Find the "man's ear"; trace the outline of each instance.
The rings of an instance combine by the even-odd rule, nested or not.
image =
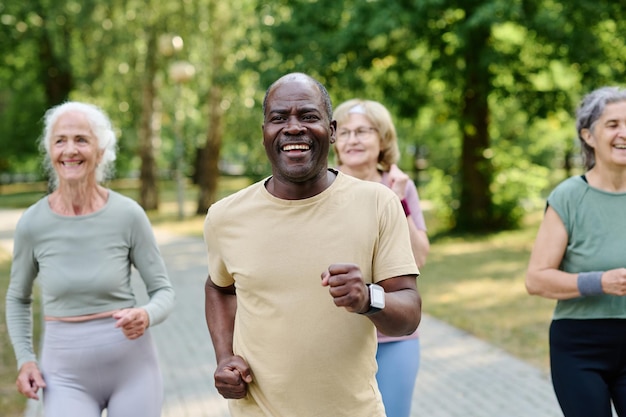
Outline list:
[[[331,128],[330,141],[331,144],[335,143],[336,139],[336,136],[337,124],[336,120],[331,120],[330,127]]]

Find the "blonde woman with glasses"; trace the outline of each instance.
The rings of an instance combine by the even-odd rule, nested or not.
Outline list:
[[[338,106],[333,115],[337,123],[337,139],[334,146],[338,169],[342,172],[360,179],[382,183],[394,191],[400,200],[404,209],[410,234],[412,250],[418,267],[423,267],[429,250],[429,241],[416,187],[413,181],[396,165],[400,155],[395,128],[389,111],[381,104],[375,101],[358,99],[352,99]],[[377,379],[388,417],[409,417],[413,391],[419,366],[420,348],[417,331],[410,336],[396,337],[388,337],[379,332],[377,357],[378,367]]]

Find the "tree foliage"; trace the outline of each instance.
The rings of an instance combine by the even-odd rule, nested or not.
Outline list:
[[[226,173],[241,173],[258,178],[270,172],[261,143],[261,101],[268,85],[286,72],[301,71],[313,75],[327,86],[335,103],[357,96],[379,100],[393,113],[403,149],[402,167],[414,173],[422,197],[435,203],[436,211],[456,230],[480,231],[516,226],[527,206],[542,204],[542,197],[556,182],[578,169],[571,111],[583,93],[605,84],[620,84],[626,43],[622,36],[626,23],[620,3],[607,0],[370,0],[297,0],[217,2],[213,0],[120,1],[31,0],[0,3],[0,173],[38,172],[36,139],[41,129],[39,121],[46,108],[68,98],[91,100],[108,111],[120,133],[118,176],[140,173],[142,178],[166,176],[174,166],[177,139],[182,137],[186,174],[199,185],[197,212],[202,214],[216,198],[217,176]],[[171,65],[183,59],[196,67],[195,76],[185,83],[174,83],[167,72]],[[183,40],[183,48],[166,53],[158,46],[173,35]]]
[[[417,149],[424,144],[429,150],[431,171],[442,170],[436,177],[438,187],[451,187],[450,192],[438,192],[450,198],[445,202],[451,209],[451,226],[459,230],[476,231],[514,227],[521,218],[523,205],[555,181],[546,175],[545,166],[555,167],[554,156],[560,157],[562,167],[568,168],[572,149],[571,137],[562,133],[573,104],[590,85],[615,82],[622,66],[609,62],[591,66],[590,61],[603,62],[608,57],[617,58],[614,47],[624,48],[621,38],[611,36],[620,26],[622,12],[614,2],[566,1],[450,0],[390,1],[302,1],[278,2],[267,12],[274,17],[271,41],[265,46],[282,56],[280,71],[300,70],[319,74],[337,97],[362,95],[381,100],[392,108],[400,124],[406,124],[400,119],[423,119],[424,112],[433,119],[411,125],[439,139],[436,130],[451,131],[457,142],[443,147],[424,135],[408,149]],[[543,147],[533,146],[539,138],[528,135],[545,119],[551,120],[555,128],[549,133],[564,139],[553,144],[542,139]],[[455,162],[435,155],[449,147],[458,158]],[[279,42],[293,32],[303,34],[290,42]],[[314,13],[322,8],[326,13]]]

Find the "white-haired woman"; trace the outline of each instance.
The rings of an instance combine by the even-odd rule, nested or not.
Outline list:
[[[162,380],[155,349],[148,328],[163,321],[172,310],[175,296],[148,219],[142,208],[134,201],[103,186],[103,182],[112,171],[116,148],[116,137],[110,121],[104,112],[94,105],[78,102],[67,102],[47,110],[44,118],[45,128],[40,142],[49,172],[52,191],[25,211],[16,228],[11,276],[6,301],[6,318],[18,365],[17,388],[28,398],[39,399],[39,388],[43,389],[44,414],[48,417],[99,417],[104,408],[110,417],[160,416],[163,396]],[[40,283],[45,327],[39,363],[32,342],[32,322],[31,307],[33,286],[36,279]],[[150,299],[145,305],[138,306],[131,285],[131,266],[136,266],[145,284]]]
[[[550,363],[554,389],[565,417],[587,416],[608,417],[612,416],[611,401],[619,416],[626,416],[626,231],[626,90],[615,87],[604,87],[593,91],[584,97],[578,109],[576,126],[584,157],[586,172],[563,181],[548,196],[546,210],[530,257],[526,280],[527,291],[531,294],[557,300],[550,328]]]

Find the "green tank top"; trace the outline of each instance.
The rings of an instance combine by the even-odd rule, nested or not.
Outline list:
[[[574,273],[609,270],[626,266],[626,193],[611,193],[590,186],[582,176],[576,176],[568,179],[557,186],[548,197],[548,203],[557,213],[565,225],[569,239],[560,269],[566,272]],[[626,297],[603,294],[598,296],[588,296],[558,301],[554,313],[554,319],[581,319],[626,318]]]

